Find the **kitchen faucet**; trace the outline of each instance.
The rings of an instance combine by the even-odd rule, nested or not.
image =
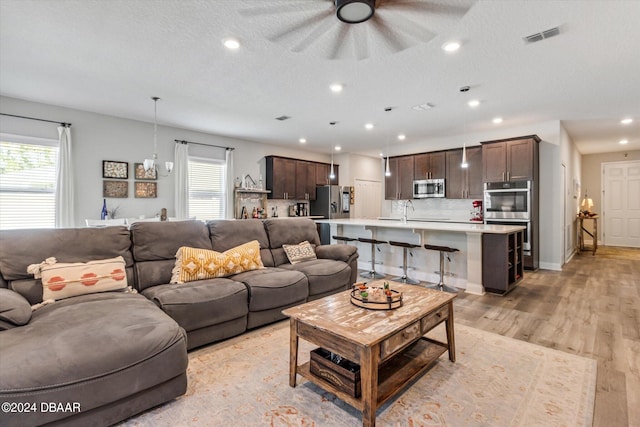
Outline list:
[[[407,218],[408,206],[411,205],[412,212],[413,211],[415,211],[413,204],[411,200],[403,200],[402,203],[403,211],[402,222],[405,223],[407,222]]]

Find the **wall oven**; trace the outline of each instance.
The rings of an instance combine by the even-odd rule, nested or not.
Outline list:
[[[423,198],[445,198],[445,179],[425,179],[423,180],[413,180],[413,195],[414,199]]]
[[[492,182],[484,184],[484,219],[500,219],[523,220],[527,221],[531,219],[532,200],[531,195],[531,181],[514,181],[510,182]]]

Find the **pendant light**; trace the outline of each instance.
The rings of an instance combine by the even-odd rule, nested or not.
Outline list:
[[[154,97],[150,98],[154,101],[154,120],[153,153],[152,158],[148,158],[144,160],[143,164],[146,172],[150,172],[157,171],[157,167],[156,163],[158,159],[157,150],[157,101],[161,99],[158,97]],[[168,176],[172,171],[174,164],[175,163],[168,161],[165,162],[165,167],[167,174],[161,176]]]
[[[466,154],[466,143],[464,143],[463,146],[463,152],[462,157],[461,168],[467,168],[468,166],[468,164]]]
[[[334,149],[332,145],[331,157],[331,161],[329,177],[330,180],[334,180],[335,178],[333,155],[333,153]]]

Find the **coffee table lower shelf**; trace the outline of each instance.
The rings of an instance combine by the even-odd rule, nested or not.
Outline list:
[[[378,387],[377,408],[416,378],[428,370],[437,359],[448,350],[447,344],[428,338],[422,337],[406,349],[382,363],[378,375]],[[304,378],[336,396],[356,409],[362,410],[364,405],[363,400],[352,396],[339,389],[324,379],[310,372],[309,362],[297,366],[296,372]]]

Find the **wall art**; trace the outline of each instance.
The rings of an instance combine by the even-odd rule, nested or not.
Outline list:
[[[157,182],[139,182],[135,181],[135,198],[157,198]]]
[[[156,180],[157,176],[155,167],[150,170],[145,170],[143,163],[134,163],[134,175],[135,179],[140,180]]]
[[[103,180],[103,197],[108,198],[128,198],[128,182],[124,181],[119,181]]]
[[[128,162],[112,161],[107,160],[103,160],[103,178],[122,179],[128,179]]]

